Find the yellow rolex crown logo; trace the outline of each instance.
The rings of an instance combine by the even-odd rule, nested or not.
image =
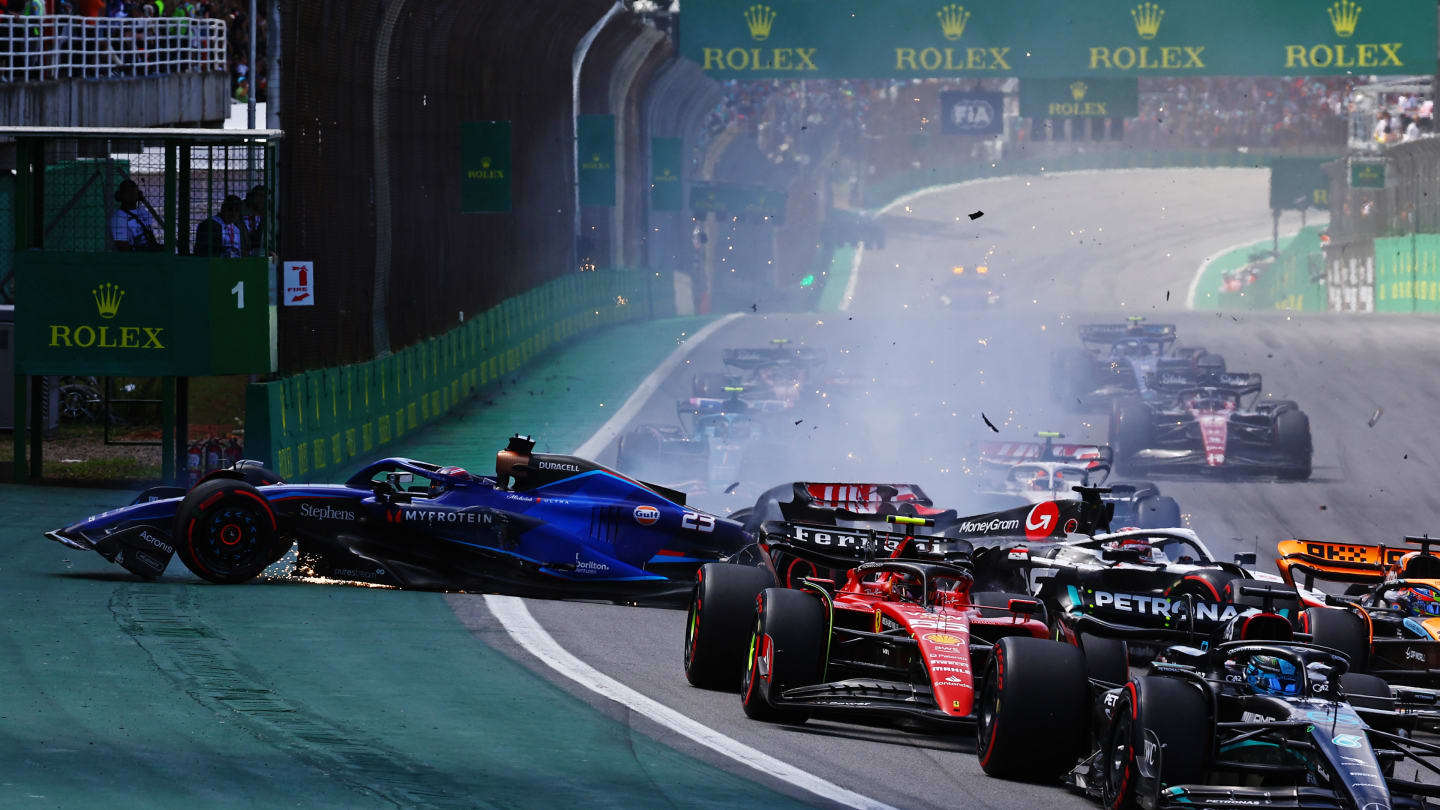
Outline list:
[[[971,15],[964,7],[956,4],[950,4],[943,7],[936,13],[944,36],[947,40],[955,41],[962,37],[966,26]]]
[[[1079,101],[1083,100],[1089,87],[1082,81],[1077,81],[1069,85],[1072,97],[1075,101]]]
[[[600,161],[600,156],[596,153],[592,153],[592,162],[599,163]]]
[[[97,288],[92,290],[92,295],[96,303],[99,314],[101,318],[109,319],[115,317],[125,292],[114,283],[101,283]]]
[[[481,168],[489,168],[491,164],[491,158],[487,156],[481,158]]]
[[[1354,34],[1362,8],[1351,0],[1339,0],[1328,9],[1328,14],[1336,35],[1342,38],[1348,38]]]
[[[1131,13],[1138,34],[1142,39],[1149,40],[1155,38],[1164,15],[1165,11],[1153,2],[1145,2],[1132,9]]]
[[[765,41],[769,36],[777,13],[767,5],[753,5],[744,12],[744,17],[751,36],[757,41]]]

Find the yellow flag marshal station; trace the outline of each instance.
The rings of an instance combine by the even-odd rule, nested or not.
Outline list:
[[[889,78],[1010,76],[1067,80],[1148,75],[1261,75],[1428,74],[1435,70],[1437,17],[1433,0],[1264,0],[1097,0],[1079,5],[1071,0],[970,0],[963,2],[896,0],[838,6],[831,0],[686,0],[681,19],[681,53],[716,78]],[[1103,115],[1085,106],[1081,103],[1074,115]]]

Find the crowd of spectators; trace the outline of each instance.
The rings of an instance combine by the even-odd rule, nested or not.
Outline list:
[[[1126,127],[1125,139],[1128,143],[1165,148],[1266,148],[1321,147],[1343,148],[1346,142],[1353,87],[1364,82],[1352,77],[1299,78],[1262,78],[1208,77],[1141,79],[1140,90],[1140,115]]]
[[[183,32],[184,19],[224,19],[227,23],[227,66],[231,76],[231,90],[237,101],[246,101],[252,91],[253,72],[249,63],[250,28],[248,0],[0,0],[0,13],[33,18],[52,16],[121,19],[173,19]],[[267,78],[265,58],[269,0],[259,0],[257,56],[258,68],[257,101],[264,101]],[[35,30],[56,37],[66,36],[68,31],[34,19]],[[135,47],[142,50],[146,43],[137,40]]]

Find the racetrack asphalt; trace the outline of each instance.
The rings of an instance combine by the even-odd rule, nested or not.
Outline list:
[[[114,491],[0,487],[0,805],[59,807],[330,806],[778,806],[811,796],[735,764],[549,670],[510,640],[479,596],[410,593],[280,582],[224,589],[172,572],[160,584],[135,584],[121,569],[41,539],[41,531],[129,499]],[[1205,255],[1269,233],[1266,171],[1161,170],[1077,174],[986,182],[916,198],[886,214],[887,249],[866,252],[850,312],[796,315],[769,313],[765,305],[712,336],[659,388],[636,422],[667,422],[697,370],[718,370],[721,346],[762,345],[777,336],[828,349],[831,364],[871,378],[862,391],[786,422],[758,478],[694,500],[720,512],[746,505],[759,488],[793,479],[915,481],[942,503],[963,508],[973,494],[970,442],[990,436],[982,412],[1011,440],[1048,428],[1103,442],[1105,418],[1067,412],[1050,400],[1049,352],[1074,344],[1074,323],[1140,314],[1178,324],[1181,341],[1221,351],[1232,369],[1261,371],[1273,396],[1296,399],[1310,415],[1315,437],[1315,478],[1305,483],[1158,480],[1218,554],[1258,548],[1265,565],[1277,539],[1294,536],[1397,542],[1401,535],[1425,531],[1439,499],[1432,486],[1440,442],[1434,429],[1439,321],[1431,317],[1183,312],[1186,289]],[[682,611],[526,599],[529,610],[560,644],[597,670],[739,741],[854,791],[897,807],[1094,807],[1057,787],[1000,782],[979,773],[970,739],[821,721],[791,728],[746,721],[736,696],[691,689],[681,673]],[[583,381],[571,391],[522,383],[497,409],[464,409],[408,444],[404,451],[484,471],[504,435],[564,406],[585,417],[547,427],[552,451],[580,441],[605,418]],[[937,301],[951,266],[982,261],[1005,276],[1000,309],[954,312]],[[577,375],[600,374],[620,397],[676,343],[669,333],[641,357],[622,357],[607,343],[598,359],[572,359]]]
[[[1071,413],[1050,400],[1049,352],[1075,344],[1074,323],[1139,316],[1177,324],[1180,341],[1223,353],[1233,371],[1261,371],[1269,396],[1297,400],[1311,417],[1316,469],[1310,482],[1226,481],[1154,476],[1218,556],[1255,549],[1269,571],[1276,540],[1296,537],[1398,543],[1403,535],[1427,531],[1439,505],[1432,470],[1440,455],[1436,409],[1440,319],[1411,316],[1186,312],[1183,307],[1186,289],[1203,258],[1236,243],[1269,235],[1265,171],[1159,170],[1026,178],[966,186],[918,198],[886,215],[887,249],[865,252],[852,311],[817,315],[762,314],[748,316],[715,335],[658,392],[638,421],[669,421],[696,371],[719,370],[720,347],[764,344],[776,336],[829,350],[832,363],[874,378],[857,402],[803,415],[767,456],[765,482],[696,496],[693,501],[721,512],[748,504],[758,487],[789,480],[920,482],[941,504],[963,506],[975,487],[965,472],[973,441],[990,437],[1022,440],[1040,429],[1062,429],[1072,438],[1105,442],[1105,415]],[[1057,787],[1002,782],[984,777],[975,760],[972,740],[824,721],[788,728],[746,720],[734,695],[691,689],[680,668],[684,615],[681,611],[527,600],[530,612],[565,648],[602,672],[722,733],[894,807],[1077,807],[1094,805]],[[952,311],[936,301],[951,266],[982,261],[1005,276],[1001,307],[993,311]],[[479,628],[489,621],[476,596],[450,596],[457,613]],[[697,745],[662,737],[698,757],[708,757]],[[983,426],[982,412],[1001,429],[998,436]]]

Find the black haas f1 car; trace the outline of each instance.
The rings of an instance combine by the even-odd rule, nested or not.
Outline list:
[[[764,522],[759,543],[731,560],[754,565],[708,564],[700,569],[687,623],[684,663],[688,681],[699,687],[740,690],[745,713],[754,719],[801,723],[815,711],[838,715],[895,718],[944,725],[973,720],[976,679],[997,640],[1014,635],[1043,639],[1047,632],[1042,605],[1024,592],[1004,538],[986,533],[993,520],[1013,520],[1033,507],[957,520],[947,535],[915,533],[935,528],[935,518],[886,514],[887,530],[838,526],[864,518],[852,512],[826,524],[789,520]],[[1051,503],[1091,520],[1105,511],[1094,497],[1084,502]],[[961,535],[968,533],[992,544],[980,546]],[[1064,537],[1064,530],[1052,528],[1045,537]]]
[[[1107,408],[1118,397],[1150,398],[1149,375],[1168,371],[1225,372],[1225,358],[1198,347],[1176,347],[1176,327],[1172,324],[1149,324],[1137,315],[1124,324],[1089,324],[1078,326],[1082,348],[1058,351],[1052,359],[1051,385],[1054,400],[1069,409],[1083,411]]]
[[[1115,505],[1111,524],[1122,527],[1157,528],[1183,526],[1179,504],[1171,497],[1163,495],[1153,482],[1107,482],[1113,467],[1113,450],[1109,446],[1059,442],[1065,438],[1063,433],[1042,431],[1036,434],[1040,442],[1016,442],[994,441],[979,443],[978,457],[983,492],[988,502],[999,504],[1017,501],[1031,503],[1070,497],[1072,486],[1107,487],[1101,499]]]
[[[1398,763],[1438,772],[1424,757],[1440,753],[1440,747],[1409,738],[1419,719],[1396,711],[1387,684],[1379,678],[1347,672],[1348,660],[1334,650],[1294,641],[1289,622],[1274,613],[1254,612],[1231,619],[1214,645],[1174,645],[1164,650],[1147,670],[1114,683],[1098,682],[1087,673],[1087,653],[1061,642],[1009,637],[996,644],[978,697],[977,752],[983,770],[992,775],[1016,778],[1056,776],[1114,809],[1140,807],[1148,810],[1237,807],[1382,809],[1430,807],[1423,798],[1440,797],[1440,786],[1401,778]]]
[[[219,584],[249,582],[298,545],[297,571],[314,576],[422,589],[476,589],[514,591],[529,595],[632,599],[689,594],[697,566],[737,551],[752,541],[739,523],[686,507],[683,494],[625,477],[592,462],[571,456],[535,453],[532,439],[516,436],[497,456],[495,478],[474,476],[464,470],[399,458],[383,459],[364,468],[343,485],[286,484],[253,461],[214,473],[190,490],[160,487],[145,492],[128,507],[104,512],[45,535],[72,548],[92,550],[145,579],[160,577],[175,553],[195,575]]]
[[[1262,380],[1259,374],[1218,373],[1196,374],[1165,372],[1153,376],[1153,390],[1165,396],[1148,401],[1132,397],[1115,402],[1110,419],[1110,443],[1115,449],[1117,467],[1126,472],[1210,472],[1272,475],[1285,480],[1306,480],[1311,476],[1313,451],[1308,417],[1293,400],[1259,401]]]
[[[1344,609],[1306,612],[1314,621],[1306,628],[1318,642],[1347,653],[1353,670],[1367,672],[1398,684],[1429,689],[1440,686],[1440,558],[1429,549],[1440,540],[1428,537],[1405,537],[1406,546],[1395,547],[1309,540],[1288,540],[1279,542],[1277,564],[1283,579],[1320,603]],[[1316,581],[1351,583],[1344,597],[1312,590]]]

